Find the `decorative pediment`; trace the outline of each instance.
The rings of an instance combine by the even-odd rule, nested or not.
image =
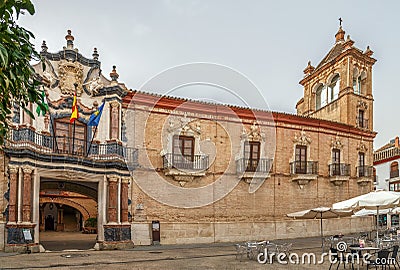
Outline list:
[[[332,138],[331,142],[331,146],[332,148],[341,150],[343,147],[343,143],[341,141],[339,136],[337,134],[335,138]]]
[[[59,66],[59,86],[61,90],[62,94],[68,95],[72,95],[76,92],[77,96],[81,96],[83,90],[82,86],[83,74],[83,65],[76,61],[72,62],[67,60],[61,60]],[[76,89],[74,88],[76,84]]]
[[[368,106],[366,102],[361,100],[359,100],[357,104],[357,108],[361,110],[367,110],[368,108]]]
[[[265,141],[265,134],[261,133],[260,127],[256,121],[255,120],[250,128],[249,132],[247,131],[245,127],[243,127],[241,138],[241,139],[245,139],[249,141]]]
[[[186,114],[185,113],[184,117],[178,119],[170,119],[169,121],[169,125],[167,129],[168,133],[172,133],[176,135],[191,136],[198,136],[201,134],[201,130],[200,121],[192,121],[191,123],[191,120],[187,118]]]
[[[297,134],[295,134],[293,142],[296,144],[301,145],[307,145],[311,144],[312,141],[310,137],[308,136],[304,130],[302,130],[299,135]]]
[[[361,140],[357,147],[357,151],[362,152],[364,153],[368,151],[368,148],[367,148],[365,143],[364,142],[362,137]]]

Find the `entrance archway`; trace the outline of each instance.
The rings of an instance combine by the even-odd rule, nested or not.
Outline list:
[[[39,202],[39,220],[40,242],[46,250],[56,251],[70,249],[89,249],[94,247],[96,243],[97,233],[97,214],[98,216],[97,188],[98,184],[91,182],[67,181],[56,181],[49,179],[41,179],[40,183]],[[86,230],[84,226],[90,223],[92,230]]]

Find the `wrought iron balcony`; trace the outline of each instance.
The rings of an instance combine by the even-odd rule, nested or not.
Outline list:
[[[5,142],[5,148],[11,151],[26,151],[26,150],[45,155],[71,156],[74,157],[86,157],[95,160],[112,160],[119,159],[125,161],[130,165],[137,164],[137,149],[123,146],[120,142],[112,141],[104,143],[101,143],[94,141],[90,147],[90,141],[62,136],[56,136],[56,137],[44,134],[40,134],[30,128],[12,129],[9,139]]]
[[[273,160],[264,158],[255,160],[250,160],[245,158],[241,158],[236,161],[236,167],[237,173],[250,172],[257,172],[268,173],[271,169]]]
[[[373,168],[372,166],[368,166],[364,165],[365,166],[358,166],[357,169],[357,176],[360,177],[373,177]]]
[[[350,166],[349,164],[339,163],[335,163],[328,165],[329,167],[329,176],[350,176]]]
[[[209,164],[209,159],[208,155],[194,155],[191,157],[186,157],[180,154],[176,154],[168,153],[163,156],[163,168],[166,169],[170,169],[172,168],[185,170],[202,171],[206,170],[208,168]]]
[[[390,171],[390,178],[394,178],[399,177],[399,170],[393,170],[395,171]]]
[[[318,174],[318,162],[314,161],[295,161],[290,163],[290,173],[293,174],[309,174],[314,175]]]

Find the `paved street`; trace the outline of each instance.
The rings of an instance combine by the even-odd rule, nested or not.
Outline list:
[[[0,253],[0,265],[1,269],[274,269],[278,270],[283,269],[329,269],[329,263],[327,259],[325,263],[316,265],[303,264],[297,265],[293,264],[283,265],[276,262],[272,264],[260,264],[256,261],[251,261],[246,258],[239,260],[235,258],[235,248],[233,244],[223,243],[219,244],[151,246],[136,247],[131,250],[97,251],[91,250],[69,251],[55,251],[43,253],[27,254],[20,254]],[[320,238],[304,238],[290,240],[293,244],[293,248],[292,253],[296,252],[300,255],[304,252],[313,252],[319,257],[321,253],[320,242]],[[280,243],[289,241],[274,241]],[[365,265],[359,269],[366,269]],[[339,269],[344,269],[341,265]]]

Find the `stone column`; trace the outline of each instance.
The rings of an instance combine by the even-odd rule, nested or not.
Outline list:
[[[23,169],[23,208],[22,221],[25,222],[30,223],[31,221],[31,202],[32,182],[32,178],[31,173],[32,175],[33,168],[28,166],[24,166]]]
[[[17,211],[17,199],[18,171],[18,167],[14,166],[9,166],[10,183],[9,188],[10,188],[9,195],[9,222],[12,223],[16,223],[17,219],[17,215],[16,217]]]
[[[119,139],[119,103],[115,101],[111,103],[110,110],[110,138],[111,140],[115,139]]]
[[[108,222],[111,223],[117,223],[117,203],[118,193],[117,195],[118,187],[118,178],[115,176],[109,176],[108,179]]]
[[[121,190],[121,222],[123,223],[127,223],[128,221],[128,196],[129,184],[130,178],[128,177],[124,177],[123,179],[122,177]]]

